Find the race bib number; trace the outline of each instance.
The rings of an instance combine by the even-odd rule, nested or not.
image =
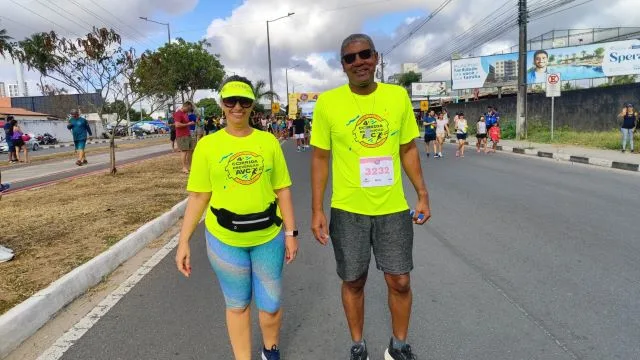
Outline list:
[[[394,183],[394,170],[392,156],[384,156],[382,157],[372,157],[360,158],[360,164],[361,186],[364,187],[372,187],[389,186]]]

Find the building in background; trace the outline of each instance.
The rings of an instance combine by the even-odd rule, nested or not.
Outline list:
[[[0,98],[5,97],[7,96],[5,88],[5,84],[4,82],[0,82]]]
[[[0,81],[0,97],[16,97],[29,96],[29,91],[30,87],[28,83],[24,81],[23,87],[21,87],[16,83],[11,83],[4,81]]]
[[[417,63],[403,63],[401,67],[401,73],[403,73],[414,72],[419,73],[420,71]]]

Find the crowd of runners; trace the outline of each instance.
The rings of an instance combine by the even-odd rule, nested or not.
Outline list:
[[[464,158],[465,145],[467,145],[470,132],[475,133],[476,139],[476,151],[479,153],[486,153],[495,152],[499,143],[501,137],[500,122],[500,116],[496,109],[492,106],[488,106],[487,112],[478,118],[473,128],[471,128],[463,112],[456,113],[451,123],[448,113],[445,108],[440,113],[433,110],[424,113],[420,121],[424,129],[424,137],[426,156],[430,158],[432,149],[434,158],[444,158],[443,145],[454,133],[457,141],[456,157]],[[488,148],[489,141],[493,144]]]

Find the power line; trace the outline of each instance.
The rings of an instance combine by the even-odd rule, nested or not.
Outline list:
[[[532,18],[529,19],[531,20],[537,20],[551,16],[564,11],[569,10],[588,3],[594,1],[592,0],[588,0],[581,3],[562,9],[556,11],[548,14]]]
[[[66,28],[41,15],[34,11],[21,4],[14,0],[10,0],[11,2],[29,12],[56,26],[57,26],[62,29],[71,34],[78,36],[78,35]]]
[[[125,26],[131,29],[136,33],[141,36],[142,40],[143,39],[147,38],[145,37],[147,36],[134,27],[128,24],[123,21],[118,17],[109,11],[93,0],[89,0],[90,2],[105,12],[110,15],[120,23]]]
[[[56,10],[56,9],[49,6],[44,3],[40,0],[36,0],[36,2],[53,12],[60,16],[68,21],[69,21],[72,23],[77,21],[74,19],[72,19],[61,13]],[[84,23],[89,26],[89,28],[90,30],[93,26],[90,24],[89,24],[83,20],[80,20]],[[74,34],[77,36],[80,36],[76,34]]]
[[[407,33],[391,47],[387,50],[382,53],[383,56],[386,56],[402,44],[408,40],[419,30],[427,23],[432,19],[447,6],[454,0],[445,0],[441,5],[429,14],[421,23],[416,26],[410,31]]]
[[[367,5],[373,5],[377,4],[390,2],[392,0],[375,0],[371,1],[348,5],[343,6],[335,8],[327,9],[320,9],[312,14],[334,12]],[[257,24],[264,24],[264,20],[260,20],[256,21],[250,21],[238,24],[228,24],[217,27],[219,28],[231,28]],[[194,28],[181,30],[175,32],[176,34],[180,33],[195,32],[206,30],[210,27],[206,27],[204,28]],[[313,11],[295,11],[296,15],[311,14]]]

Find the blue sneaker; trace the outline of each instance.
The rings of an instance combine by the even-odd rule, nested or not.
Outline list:
[[[4,183],[6,184],[0,184],[0,192],[3,192],[9,189],[10,188],[10,184],[8,183]]]
[[[267,349],[263,347],[263,351],[262,349],[261,356],[262,360],[280,360],[280,356],[278,347],[274,344],[271,349],[272,350],[267,350]]]

